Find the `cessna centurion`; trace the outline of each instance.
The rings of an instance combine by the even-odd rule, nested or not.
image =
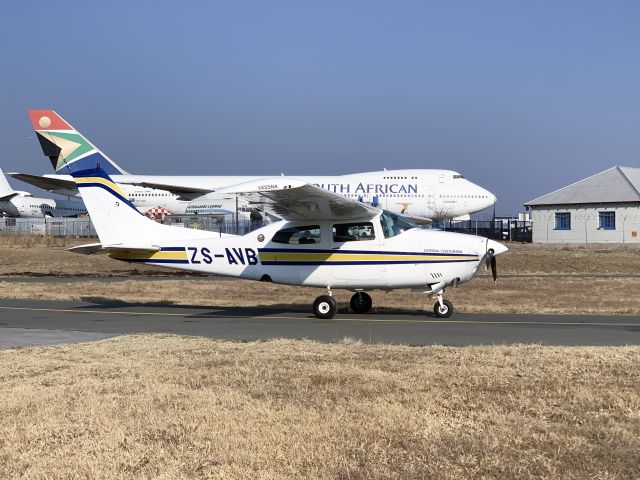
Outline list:
[[[367,313],[373,302],[365,290],[409,288],[437,298],[433,312],[439,317],[449,317],[453,311],[453,305],[443,298],[444,288],[472,280],[481,264],[491,265],[495,281],[496,275],[496,256],[506,251],[506,247],[492,240],[476,236],[416,228],[402,217],[294,178],[278,177],[253,181],[222,189],[219,193],[238,195],[284,219],[240,237],[157,224],[140,214],[117,184],[99,167],[72,173],[102,243],[70,248],[77,253],[105,252],[113,259],[276,283],[326,288],[327,294],[316,298],[312,310],[318,318],[333,318],[338,308],[331,289],[345,289],[355,292],[350,302],[353,312]]]
[[[53,110],[30,110],[29,115],[43,151],[50,159],[57,174],[38,176],[21,173],[11,173],[13,177],[49,191],[65,195],[77,195],[77,190],[70,174],[99,164],[125,192],[128,199],[142,211],[155,206],[160,206],[176,214],[209,212],[211,204],[222,214],[235,211],[235,199],[231,199],[220,194],[220,188],[245,182],[260,180],[259,176],[164,176],[130,175],[97,148]],[[296,178],[352,200],[356,200],[402,214],[420,222],[443,219],[468,219],[470,214],[494,205],[497,199],[492,193],[464,178],[461,174],[450,170],[415,169],[411,170],[388,170],[336,176],[304,176]]]

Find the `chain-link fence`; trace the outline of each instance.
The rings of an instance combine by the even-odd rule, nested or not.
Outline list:
[[[471,220],[448,222],[434,222],[434,228],[438,228],[443,230],[476,235],[497,240],[523,242],[532,242],[532,235],[533,225],[531,221],[523,221],[496,219],[494,220]]]
[[[72,237],[76,238],[97,237],[97,233],[88,217],[80,218],[15,218],[5,217],[0,219],[0,235],[39,235],[51,237]],[[265,225],[265,221],[251,221],[243,219],[224,218],[217,216],[209,216],[200,215],[196,216],[182,216],[176,217],[168,216],[161,220],[163,224],[195,229],[225,233],[242,235]]]

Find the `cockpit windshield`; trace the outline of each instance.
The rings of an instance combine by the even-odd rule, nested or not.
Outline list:
[[[381,215],[380,219],[383,232],[385,238],[390,238],[400,234],[409,229],[416,228],[416,225],[406,218],[389,212],[385,210]]]

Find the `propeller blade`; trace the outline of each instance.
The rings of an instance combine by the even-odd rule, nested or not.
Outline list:
[[[494,284],[497,283],[497,264],[495,256],[492,255],[491,258],[491,269],[494,282]]]
[[[494,256],[494,250],[492,249],[487,249],[485,259],[485,270],[488,270],[492,260]]]

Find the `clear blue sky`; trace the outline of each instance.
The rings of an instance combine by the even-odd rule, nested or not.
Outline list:
[[[616,164],[640,167],[640,2],[569,1],[313,2],[172,1],[46,2],[5,0],[0,18],[1,79],[0,121],[3,149],[0,166],[9,172],[52,173],[34,138],[26,112],[28,108],[54,108],[125,168],[136,173],[179,174],[339,174],[385,168],[453,168],[498,195],[498,213],[518,212],[523,202]]]

